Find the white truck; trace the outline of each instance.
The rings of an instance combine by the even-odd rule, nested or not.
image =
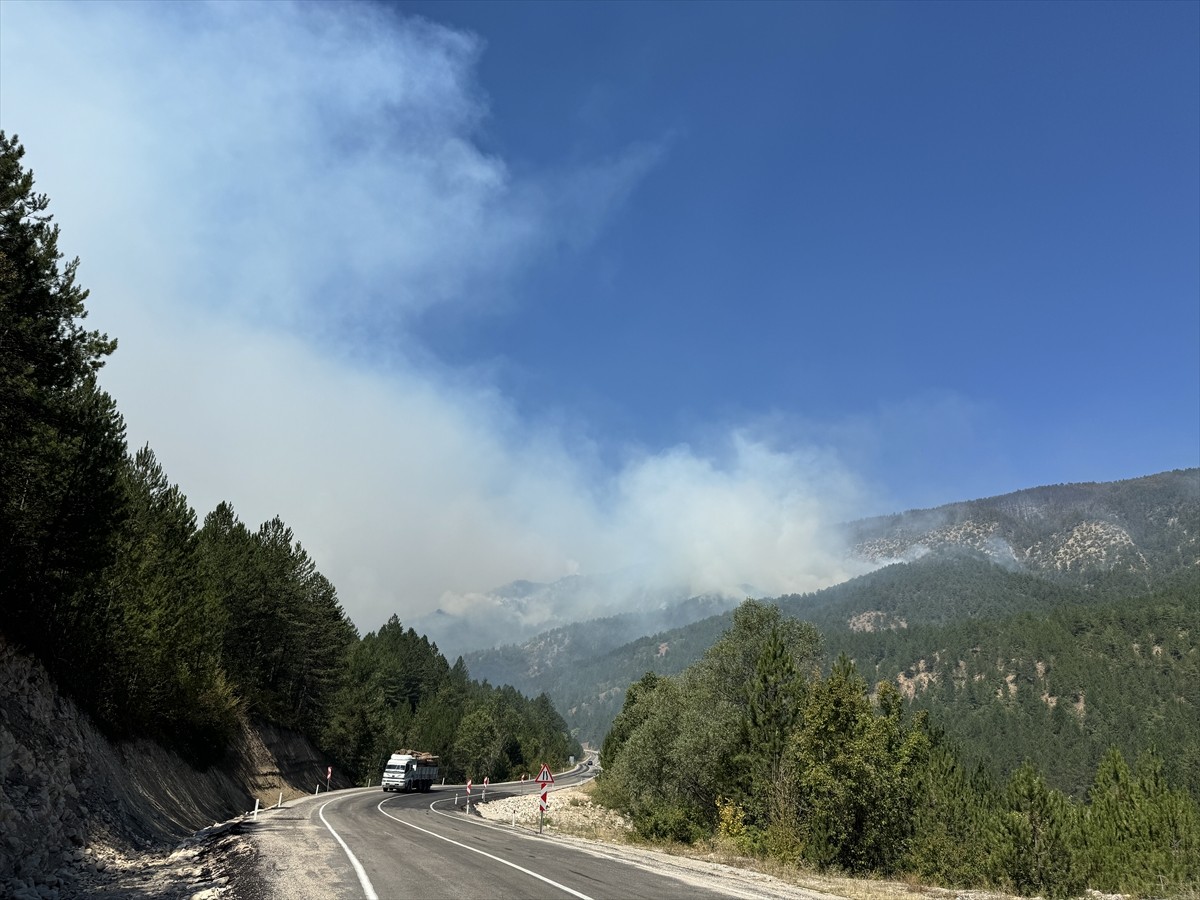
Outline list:
[[[387,762],[382,776],[382,790],[387,791],[410,792],[415,791],[427,792],[439,776],[439,758],[426,752],[403,749],[393,753]]]

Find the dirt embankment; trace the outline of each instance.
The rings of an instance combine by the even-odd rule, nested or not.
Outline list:
[[[44,668],[0,638],[0,895],[31,900],[82,896],[161,897],[221,896],[223,877],[201,862],[206,850],[199,841],[179,848],[181,841],[206,826],[235,817],[254,808],[256,798],[268,805],[312,791],[320,780],[323,789],[327,761],[301,736],[275,727],[246,728],[224,764],[199,773],[173,753],[148,740],[112,745],[72,703],[60,694]],[[228,840],[231,828],[206,835],[211,841]],[[350,786],[335,776],[333,787]]]

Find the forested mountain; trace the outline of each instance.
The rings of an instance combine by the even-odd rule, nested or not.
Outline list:
[[[277,517],[252,530],[239,520],[230,504],[220,503],[199,526],[183,491],[170,481],[148,446],[129,453],[116,403],[98,386],[97,373],[117,342],[82,327],[87,292],[74,283],[78,260],[64,263],[46,197],[36,193],[18,140],[0,133],[0,595],[5,613],[0,626],[9,638],[36,657],[111,736],[155,738],[202,765],[221,760],[243,717],[285,726],[308,735],[354,778],[378,777],[385,754],[405,745],[440,754],[449,777],[504,777],[544,762],[560,764],[579,749],[550,701],[471,681],[461,660],[452,667],[430,642],[393,619],[361,640],[329,583],[288,526]]]
[[[812,594],[783,596],[776,601],[787,614],[815,623],[832,643],[838,633],[908,630],[920,625],[945,625],[963,620],[998,619],[1020,613],[1043,614],[1063,605],[1088,605],[1139,598],[1200,564],[1200,469],[1190,469],[1108,484],[1055,486],[847,525],[846,533],[861,538],[855,547],[887,547],[912,561],[891,563],[871,573]],[[477,676],[551,694],[582,741],[600,741],[621,704],[624,688],[645,673],[676,674],[697,660],[731,623],[730,612],[685,626],[644,636],[616,648],[599,637],[614,632],[604,619],[549,632],[525,643],[466,655],[468,666]],[[1043,554],[1010,552],[1012,539],[1017,547],[1060,547],[1059,565],[1042,566]],[[1111,545],[1081,542],[1083,534],[1126,535]],[[1074,534],[1078,541],[1063,540],[1062,534]]]
[[[983,765],[1000,778],[1030,760],[1053,787],[1082,798],[1106,750],[1116,746],[1131,760],[1143,751],[1156,750],[1168,780],[1200,799],[1200,571],[1188,569],[1147,595],[1086,605],[1066,604],[1044,612],[1025,611],[1007,616],[880,631],[825,630],[827,654],[846,653],[870,682],[888,681],[962,748],[965,765]]]
[[[935,881],[949,886],[994,887],[1026,896],[1077,897],[1087,889],[1152,896],[1191,895],[1200,876],[1200,803],[1174,782],[1156,752],[1140,751],[1132,767],[1119,747],[1108,749],[1088,773],[1086,798],[1075,799],[1051,787],[1035,766],[1027,762],[1000,778],[970,764],[924,709],[913,710],[894,683],[881,680],[873,690],[852,659],[843,653],[823,672],[819,636],[813,625],[784,616],[777,605],[748,601],[733,614],[731,627],[692,665],[676,676],[645,675],[632,686],[603,746],[598,798],[629,816],[638,832],[650,841],[708,841],[747,854],[827,869]],[[1166,700],[1194,709],[1194,658],[1192,693]],[[1100,633],[1108,634],[1113,618],[1101,619]],[[1181,633],[1176,619],[1162,633]],[[1143,620],[1157,619],[1158,607]]]
[[[649,840],[716,840],[753,855],[801,860],[819,868],[903,874],[955,886],[992,886],[1027,894],[1074,896],[1088,888],[1148,895],[1193,891],[1200,872],[1200,554],[1196,552],[1198,470],[1186,470],[1125,483],[1021,494],[1068,498],[1071,509],[1040,508],[1043,533],[1026,532],[1027,547],[1058,546],[1059,555],[1000,553],[975,539],[1000,533],[962,515],[950,526],[961,539],[928,540],[949,518],[921,514],[921,552],[849,582],[809,595],[750,602],[730,614],[635,642],[579,665],[580,680],[563,673],[555,689],[580,730],[603,728],[603,713],[622,704],[603,745],[603,799],[631,816]],[[1095,516],[1102,499],[1111,529],[1084,528],[1087,533],[1130,537],[1079,547],[1054,535],[1081,533],[1080,505]],[[701,744],[711,758],[731,761],[718,775],[686,768]],[[720,676],[731,654],[742,661],[738,676]],[[719,687],[731,681],[742,691],[723,696]],[[623,699],[615,684],[633,677]],[[904,516],[886,524],[901,534]]]

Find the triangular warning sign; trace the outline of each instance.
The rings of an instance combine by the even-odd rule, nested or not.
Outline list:
[[[542,784],[554,783],[554,779],[546,764],[542,764],[539,774],[536,780]]]

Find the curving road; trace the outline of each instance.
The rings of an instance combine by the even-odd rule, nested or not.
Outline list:
[[[671,877],[646,867],[530,832],[492,824],[466,812],[464,787],[442,786],[427,794],[396,794],[370,788],[337,792],[327,797],[310,798],[264,816],[252,832],[259,851],[259,890],[282,900],[308,900],[312,898],[379,898],[383,900],[499,900],[503,898],[576,898],[580,900],[657,900],[748,896],[744,891],[718,889]],[[529,792],[531,805],[539,785],[518,783],[489,787],[489,798]],[[586,769],[556,777],[556,787],[580,782]]]

